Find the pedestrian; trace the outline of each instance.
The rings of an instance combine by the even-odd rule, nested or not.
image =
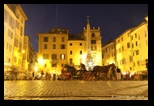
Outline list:
[[[48,72],[46,72],[46,80],[48,80]]]
[[[34,79],[34,71],[32,74],[32,79]]]
[[[117,65],[117,73],[121,73],[121,71]]]
[[[52,79],[51,78],[51,74],[49,72],[48,74],[48,80]]]
[[[117,66],[117,74],[116,72],[117,76],[117,80],[121,80],[121,76],[122,76],[120,68]]]

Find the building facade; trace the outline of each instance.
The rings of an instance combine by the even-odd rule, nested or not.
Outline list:
[[[33,72],[37,72],[39,70],[36,69],[37,65],[37,54],[35,50],[33,49],[30,37],[27,35],[25,35],[24,38],[24,42],[23,53],[22,64],[25,71],[29,76],[31,76]]]
[[[52,74],[61,74],[61,69],[63,68],[64,64],[67,64],[73,66],[77,69],[79,68],[80,63],[86,64],[87,46],[87,30],[85,27],[84,30],[79,35],[72,37],[71,38],[71,34],[69,34],[68,30],[63,28],[53,28],[47,33],[45,33],[37,34],[38,38],[38,60],[39,72],[43,71],[44,73],[48,72]],[[91,29],[90,27],[89,35],[91,39],[90,41],[91,45],[91,51],[94,62],[94,65],[102,65],[102,45],[101,41],[100,28],[95,28]]]
[[[116,53],[115,46],[115,42],[113,39],[111,42],[110,40],[107,44],[103,45],[102,50],[102,65],[104,66],[114,63],[115,65],[116,61]]]
[[[39,72],[43,71],[45,73],[47,72],[59,74],[61,73],[62,66],[67,63],[67,47],[68,35],[68,31],[67,29],[57,28],[52,28],[48,33],[44,33],[36,35],[38,36],[38,64]]]
[[[146,70],[146,66],[145,63],[147,58],[148,60],[148,17],[146,17],[144,22],[143,22],[139,25],[133,28],[127,30],[115,39],[116,45],[116,63],[119,68],[125,73],[126,72],[134,73],[140,71]]]
[[[4,74],[6,74],[8,72],[13,70],[14,69],[18,72],[24,69],[22,64],[23,52],[22,54],[24,43],[24,33],[25,21],[28,19],[24,12],[19,4],[4,4]]]

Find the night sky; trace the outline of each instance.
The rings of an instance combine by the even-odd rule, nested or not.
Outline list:
[[[51,28],[56,27],[63,28],[67,28],[71,34],[77,34],[81,32],[86,25],[87,23],[87,16],[90,16],[89,21],[90,19],[90,24],[91,28],[94,27],[100,27],[103,44],[107,43],[110,39],[114,39],[121,34],[126,30],[140,24],[148,14],[148,4],[21,4],[21,6],[26,15],[27,15],[28,19],[25,23],[25,35],[29,35],[31,40],[32,46],[34,50],[38,51],[38,41],[37,34],[40,33],[44,33],[48,32]]]

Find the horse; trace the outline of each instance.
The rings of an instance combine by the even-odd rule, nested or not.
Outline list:
[[[108,64],[110,65],[102,66],[95,66],[93,69],[93,73],[96,79],[99,80],[100,80],[100,78],[104,79],[104,80],[108,79],[112,79],[111,76],[113,76],[115,73],[116,68],[115,64]]]
[[[70,76],[72,77],[77,75],[77,71],[76,68],[67,64],[66,65],[65,63],[64,68],[68,69],[66,70],[72,74]]]

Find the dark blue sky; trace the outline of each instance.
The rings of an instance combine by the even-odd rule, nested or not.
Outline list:
[[[143,21],[144,21],[144,17],[148,15],[148,4],[20,4],[23,9],[28,18],[28,19],[25,24],[25,34],[30,36],[32,44],[32,46],[37,52],[38,50],[38,43],[37,34],[39,33],[43,33],[48,32],[51,28],[56,27],[64,28],[68,28],[70,34],[71,33],[77,34],[81,32],[86,25],[87,21],[87,15],[90,16],[90,24],[91,28],[94,27],[100,27],[101,29],[101,33],[103,44],[107,43],[110,39],[114,39],[128,29],[138,25]]]

